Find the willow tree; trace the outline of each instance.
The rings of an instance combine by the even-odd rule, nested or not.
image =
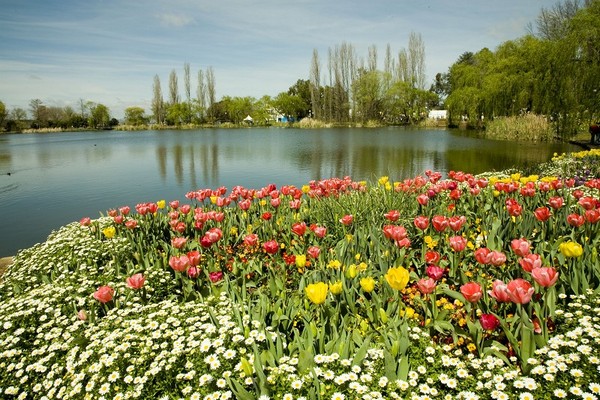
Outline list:
[[[158,75],[155,75],[154,80],[153,86],[153,90],[152,111],[154,119],[157,124],[163,124],[164,122],[165,111],[164,106],[164,101],[162,93],[160,79]]]

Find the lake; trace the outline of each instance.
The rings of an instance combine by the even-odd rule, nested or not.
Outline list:
[[[200,188],[241,185],[250,188],[261,188],[268,184],[301,186],[313,179],[350,176],[355,180],[372,180],[387,174],[393,181],[413,177],[429,169],[446,173],[452,169],[475,173],[536,164],[550,160],[554,152],[579,151],[577,147],[566,144],[535,144],[487,140],[475,137],[472,132],[443,129],[386,128],[351,128],[306,130],[275,128],[242,129],[167,130],[130,132],[111,131],[0,135],[0,257],[13,255],[19,250],[45,240],[51,231],[86,216],[95,218],[108,209],[150,201],[184,199],[186,192]]]

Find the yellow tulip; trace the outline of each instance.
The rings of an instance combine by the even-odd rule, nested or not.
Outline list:
[[[156,201],[158,202],[156,203],[159,209],[164,209],[166,205],[166,201],[164,200],[158,200],[160,201]]]
[[[329,284],[329,289],[333,295],[337,295],[341,294],[343,290],[343,286],[341,281],[336,281],[335,283]]]
[[[309,192],[310,192],[310,186],[306,185],[303,185],[301,189],[304,194],[305,192],[305,194]]]
[[[306,265],[306,255],[302,255],[304,254],[300,255],[296,255],[295,258],[295,263],[298,268],[304,268]]]
[[[373,291],[375,287],[375,281],[371,276],[360,279],[360,285],[363,291],[367,293],[369,293]]]
[[[351,279],[356,277],[357,273],[357,269],[355,264],[351,264],[347,269],[346,272],[346,276]]]
[[[102,230],[102,232],[106,238],[110,239],[114,237],[116,233],[116,231],[115,227],[111,226],[108,227]]]
[[[384,185],[389,182],[389,177],[387,176],[384,176],[380,177],[378,181],[380,185]]]
[[[392,288],[397,290],[401,290],[405,288],[409,280],[409,272],[405,268],[401,267],[393,267],[388,269],[387,273],[385,274],[385,278],[388,283]]]
[[[567,257],[575,258],[576,257],[580,257],[583,253],[583,249],[581,245],[577,243],[572,241],[567,241],[569,242],[564,242],[559,245],[559,249],[564,256]]]
[[[306,295],[310,301],[314,304],[319,305],[325,303],[326,298],[328,290],[328,285],[323,282],[317,282],[319,283],[309,284],[305,289]]]

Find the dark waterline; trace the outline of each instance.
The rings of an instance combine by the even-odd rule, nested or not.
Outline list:
[[[253,128],[236,130],[226,129],[126,132],[109,131],[41,134],[0,135],[0,203],[3,209],[0,215],[0,256],[11,255],[44,240],[52,230],[85,216],[94,218],[109,209],[148,201],[185,199],[185,193],[198,188],[241,185],[250,188],[260,188],[268,184],[301,186],[313,179],[349,176],[356,180],[372,180],[385,174],[396,180],[417,176],[428,169],[446,173],[452,169],[474,173],[533,165],[550,160],[552,153],[579,150],[570,145],[519,143],[478,139],[463,131],[435,129],[382,128],[378,129],[320,129],[310,130]]]

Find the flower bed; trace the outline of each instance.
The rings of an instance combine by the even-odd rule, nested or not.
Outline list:
[[[302,188],[269,186],[254,190],[241,187],[197,190],[186,195],[190,202],[152,202],[111,210],[99,219],[84,218],[53,233],[47,241],[20,252],[0,284],[0,392],[2,398],[174,399],[379,399],[479,399],[598,398],[600,391],[600,317],[600,263],[598,259],[600,210],[598,153],[589,152],[560,156],[540,168],[540,176],[501,173],[476,176],[452,171],[446,179],[434,172],[398,183],[383,177],[371,184],[344,178],[311,182]]]

